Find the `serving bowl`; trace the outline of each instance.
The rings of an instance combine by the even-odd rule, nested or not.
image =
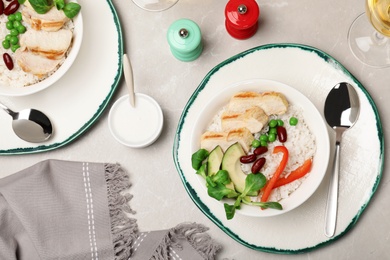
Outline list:
[[[289,103],[302,109],[302,115],[311,132],[314,136],[316,143],[316,149],[310,173],[298,188],[286,198],[279,201],[283,208],[283,210],[268,209],[262,210],[255,206],[241,205],[241,209],[235,211],[236,213],[248,216],[257,217],[267,217],[274,216],[286,213],[296,208],[305,202],[316,191],[323,179],[327,171],[330,153],[330,146],[329,137],[326,124],[321,114],[310,100],[296,89],[280,82],[263,79],[251,79],[245,81],[233,83],[232,85],[228,86],[214,96],[212,96],[204,106],[203,110],[198,114],[191,138],[191,149],[192,153],[196,152],[200,147],[200,142],[201,136],[208,128],[215,115],[226,105],[234,94],[240,91],[246,91],[265,92],[272,91],[279,92],[285,95]],[[223,209],[223,203],[233,204],[234,200],[228,199],[224,199],[220,201],[215,200],[215,203],[219,203]],[[198,175],[199,184],[203,186],[206,193],[207,191],[204,179]]]
[[[62,76],[63,77],[72,65],[76,58],[79,52],[81,45],[83,37],[83,23],[82,12],[80,11],[77,16],[73,18],[74,27],[72,43],[71,48],[66,58],[59,68],[51,75],[43,80],[33,84],[24,87],[20,86],[12,86],[4,85],[0,84],[0,95],[5,96],[25,96],[30,95],[43,90],[49,87],[59,80]]]

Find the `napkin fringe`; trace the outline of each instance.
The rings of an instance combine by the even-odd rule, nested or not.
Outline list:
[[[128,203],[133,197],[129,193],[123,194],[123,191],[128,190],[131,185],[129,179],[129,175],[123,170],[119,164],[105,164],[105,178],[107,185],[108,200],[111,223],[111,230],[115,256],[115,260],[127,260],[131,255],[131,244],[136,240],[138,232],[138,226],[135,219],[129,218],[126,213],[134,214],[136,212],[131,209]]]
[[[181,223],[175,227],[170,229],[164,238],[162,242],[156,250],[151,259],[169,259],[169,247],[174,247],[180,250],[181,248],[179,240],[187,240],[190,245],[205,259],[214,259],[217,252],[221,249],[221,245],[214,241],[209,235],[205,233],[208,229],[208,228],[201,224],[195,223]]]

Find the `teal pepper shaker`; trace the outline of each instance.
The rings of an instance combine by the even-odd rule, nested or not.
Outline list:
[[[168,30],[167,34],[167,38],[172,54],[178,59],[186,62],[195,60],[199,57],[203,50],[201,31],[198,25],[194,21],[187,19],[179,19],[171,24]]]

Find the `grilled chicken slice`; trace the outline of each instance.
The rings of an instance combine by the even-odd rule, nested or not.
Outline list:
[[[57,31],[62,28],[62,26],[70,19],[65,16],[64,12],[54,7],[50,9],[47,13],[43,14],[39,14],[34,10],[29,1],[25,1],[24,6],[22,10],[23,21],[29,23],[32,28],[36,30],[52,31]]]
[[[39,77],[42,77],[48,73],[52,71],[58,66],[61,61],[62,60],[55,60],[49,59],[43,56],[35,54],[26,50],[26,49],[21,47],[16,50],[15,54],[15,58],[18,64],[22,69],[22,70],[26,72],[31,73]]]
[[[254,106],[259,106],[259,103],[260,105],[262,99],[262,95],[257,92],[253,92],[247,91],[245,92],[239,92],[232,96],[228,105],[228,110],[231,111],[239,112],[243,112],[250,108]]]
[[[221,125],[223,131],[228,131],[236,128],[240,128],[245,127],[252,133],[256,133],[260,131],[266,125],[268,121],[268,117],[265,113],[261,108],[257,106],[253,106],[245,111],[244,113],[233,112],[229,111],[225,111],[221,116]]]
[[[234,129],[229,131],[227,137],[227,142],[231,143],[230,144],[229,146],[232,144],[237,142],[241,144],[241,145],[247,154],[248,153],[251,147],[252,141],[253,143],[254,138],[250,131],[247,128],[243,127],[244,128],[240,128]]]
[[[232,111],[243,112],[249,108],[253,106],[258,106],[263,109],[265,113],[269,116],[270,115],[279,115],[283,114],[287,111],[288,107],[288,102],[284,95],[278,92],[267,92],[261,93],[253,92],[247,91],[249,92],[240,92],[234,95],[229,102],[228,109]]]
[[[226,142],[227,138],[227,132],[219,132],[207,131],[201,135],[201,148],[205,149],[210,152],[211,151],[217,146],[221,146],[221,147],[224,152],[227,148],[227,144],[228,145]]]
[[[260,105],[263,110],[264,110],[266,114],[271,115],[281,115],[285,113],[286,113],[289,104],[287,100],[284,95],[278,92],[265,92],[263,93],[262,94],[262,101]]]
[[[28,30],[20,36],[20,44],[22,47],[26,47],[27,50],[33,53],[41,55],[49,59],[59,59],[63,58],[71,44],[73,33],[69,30],[65,29],[61,29],[55,32]]]
[[[228,132],[214,132],[208,131],[204,133],[201,137],[201,148],[205,149],[209,151],[213,150],[217,145],[221,146],[222,150],[225,151],[231,145],[237,142],[241,144],[245,152],[249,152],[251,144],[254,138],[253,136],[247,128],[238,128],[232,130]]]

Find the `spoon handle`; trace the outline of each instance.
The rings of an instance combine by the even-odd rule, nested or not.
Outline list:
[[[124,54],[123,57],[123,61],[124,71],[125,81],[128,88],[129,96],[130,103],[132,107],[135,107],[135,100],[134,85],[134,81],[132,68],[130,60],[127,55],[128,54]]]
[[[332,238],[335,232],[337,213],[338,199],[338,184],[339,180],[340,160],[340,142],[336,142],[336,148],[331,177],[330,179],[326,209],[325,230],[325,235]]]
[[[6,112],[13,117],[14,117],[15,113],[15,112],[10,109],[4,105],[5,104],[0,103],[0,108],[4,110]]]

